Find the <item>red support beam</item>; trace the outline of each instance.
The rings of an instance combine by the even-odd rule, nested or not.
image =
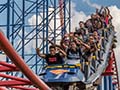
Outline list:
[[[10,87],[22,90],[38,90],[40,89],[34,88],[29,88],[21,86],[12,86]]]
[[[13,80],[10,80],[6,81],[0,81],[0,86],[7,86],[7,87],[20,85],[30,85],[30,83],[21,81]],[[32,83],[31,84],[32,86]]]
[[[11,81],[0,81],[0,82],[2,85],[0,86],[4,85],[7,86],[8,88],[8,83],[12,83],[10,84],[9,85],[10,88],[14,88],[24,90],[40,90],[36,88],[30,88],[22,86],[13,86],[16,85],[20,85],[18,84],[22,85],[20,84],[25,85],[32,85],[32,84],[29,80],[17,77],[4,74],[0,73],[0,77],[11,79],[14,79]],[[5,90],[4,88],[2,89],[0,87],[0,90]],[[14,84],[14,81],[13,80],[16,80]],[[6,85],[5,84],[6,82]],[[12,85],[12,86],[11,87],[11,85]],[[13,82],[12,82],[12,81],[13,81]]]
[[[113,52],[112,52],[109,59],[108,65],[105,71],[102,75],[106,76],[109,75],[107,76],[112,75],[114,74],[113,69],[113,60],[114,62]]]
[[[119,83],[120,82],[113,82],[114,85],[115,83],[115,85]]]
[[[62,29],[64,25],[64,16],[63,12],[64,14],[63,9],[64,3],[63,5],[63,0],[59,0],[60,13],[60,23],[62,25],[60,25]]]
[[[11,68],[3,66],[0,66],[0,72],[4,72],[13,71],[21,71],[17,68]]]
[[[0,48],[0,52],[2,50],[1,46]]]
[[[2,61],[0,61],[0,65],[1,65],[12,68],[16,68],[17,67],[13,64],[10,64],[6,62]]]
[[[5,87],[0,87],[0,90],[9,90]]]
[[[115,67],[114,72],[116,72],[116,75],[115,73],[113,77],[116,77],[116,80],[118,83],[117,82],[118,88],[120,87],[119,78],[118,71],[117,64],[114,51],[113,52],[114,63],[115,61],[114,65],[114,69]],[[120,89],[117,89],[119,90],[120,90]]]
[[[0,72],[15,71],[19,71],[19,69],[13,64],[8,64],[7,62],[1,61],[0,62]]]
[[[0,73],[0,77],[11,79],[13,79],[19,81],[26,82],[30,84],[31,85],[32,84],[29,80],[22,78],[17,77],[4,74]]]
[[[0,46],[1,48],[11,60],[24,74],[35,86],[36,84],[36,88],[37,87],[41,90],[51,90],[37,75],[33,73],[31,69],[28,67],[24,61],[20,56],[19,54],[18,56],[18,54],[12,46],[8,40],[4,35],[1,30],[0,33]]]

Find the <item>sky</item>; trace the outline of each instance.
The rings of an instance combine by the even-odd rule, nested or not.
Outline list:
[[[73,1],[72,4],[72,13],[73,15],[72,20],[73,26],[72,25],[73,30],[75,25],[76,26],[80,20],[84,21],[89,18],[89,15],[95,12],[96,9],[94,8],[100,8],[102,6],[107,6],[110,10],[111,14],[113,17],[113,18],[112,22],[115,27],[115,29],[118,43],[117,41],[117,48],[113,51],[115,51],[116,59],[118,68],[118,72],[120,72],[120,60],[119,61],[120,55],[119,56],[120,52],[120,40],[119,42],[120,38],[120,30],[119,32],[120,28],[120,0],[71,0]],[[119,74],[119,79],[120,77],[120,73]]]
[[[94,13],[96,9],[94,8],[100,8],[102,6],[108,6],[108,7],[110,10],[112,17],[113,15],[113,21],[112,19],[113,24],[115,27],[115,31],[117,32],[116,34],[118,42],[117,44],[117,48],[115,50],[116,58],[118,66],[119,71],[120,73],[120,59],[119,61],[120,55],[119,56],[120,52],[120,41],[119,43],[120,37],[120,30],[119,32],[120,28],[120,0],[70,0],[73,2],[71,3],[72,5],[71,9],[72,13],[72,29],[74,30],[75,27],[78,26],[78,22],[82,20],[83,21],[87,20],[90,16],[90,14]],[[30,24],[32,23],[33,25],[35,16],[34,15],[28,19],[28,23]],[[1,3],[8,0],[0,0],[0,4],[3,4]],[[0,19],[0,23],[2,22]],[[120,78],[120,74],[119,72],[119,76]],[[1,56],[0,58],[2,58]]]
[[[79,11],[83,11],[87,14],[89,14],[94,11],[95,11],[96,6],[97,7],[104,6],[109,6],[113,5],[111,6],[115,5],[120,8],[120,0],[72,0],[75,4],[76,2],[76,10]]]

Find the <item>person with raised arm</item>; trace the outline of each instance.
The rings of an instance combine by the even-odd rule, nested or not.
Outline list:
[[[48,54],[41,54],[39,48],[36,48],[37,55],[45,59],[48,65],[59,64],[63,64],[63,58],[66,57],[66,53],[61,49],[60,48],[53,45],[52,44],[49,48],[50,53]],[[58,50],[58,54],[57,52]]]

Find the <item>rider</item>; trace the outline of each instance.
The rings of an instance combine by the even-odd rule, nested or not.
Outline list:
[[[42,58],[46,59],[46,61],[48,65],[53,65],[53,64],[63,64],[63,57],[66,57],[66,53],[61,49],[59,47],[56,47],[56,46],[52,45],[49,48],[50,53],[49,54],[41,54],[39,48],[36,48],[36,52],[37,52],[38,56],[42,57]],[[57,53],[57,50],[59,51],[59,53]],[[56,50],[56,49],[58,49]]]
[[[66,63],[71,64],[73,64],[80,63],[80,59],[82,54],[80,48],[78,47],[77,46],[75,41],[71,41],[70,46],[67,50],[67,57],[68,61],[67,59]]]

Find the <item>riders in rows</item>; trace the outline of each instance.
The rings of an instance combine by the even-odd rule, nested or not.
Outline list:
[[[86,22],[81,21],[79,22],[79,26],[80,27],[76,28],[74,32],[66,33],[61,40],[60,43],[59,47],[56,48],[54,45],[50,46],[50,49],[49,47],[50,54],[41,54],[38,48],[36,50],[38,55],[43,58],[47,60],[48,65],[53,64],[63,64],[63,59],[66,60],[68,60],[67,63],[73,63],[72,59],[73,60],[77,60],[75,61],[81,63],[81,61],[83,58],[85,62],[90,62],[92,60],[92,56],[95,56],[97,60],[101,60],[102,56],[101,52],[102,48],[105,52],[105,44],[107,43],[107,39],[109,35],[108,32],[110,28],[109,27],[111,24],[112,26],[111,22],[112,16],[111,16],[108,8],[107,7],[103,8],[103,6],[101,9],[96,11],[96,13],[91,15],[91,18],[85,21]]]

